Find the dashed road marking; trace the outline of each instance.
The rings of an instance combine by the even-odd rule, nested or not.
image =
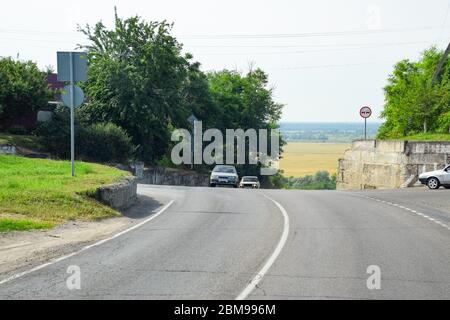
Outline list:
[[[407,207],[396,204],[391,202],[385,201],[371,197],[365,196],[364,198],[375,201],[379,202],[405,210],[425,219],[438,225],[445,228],[445,229],[450,230],[450,226],[446,224],[441,221],[432,218],[425,214],[412,209]]]

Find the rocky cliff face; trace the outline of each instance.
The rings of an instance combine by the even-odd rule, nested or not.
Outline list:
[[[367,141],[355,141],[350,149],[346,151],[343,158],[339,160],[337,179],[337,190],[346,190],[383,189],[404,188],[414,186],[418,179],[419,174],[428,171],[436,170],[441,168],[450,162],[450,142],[424,142],[402,141],[386,141],[371,140]]]

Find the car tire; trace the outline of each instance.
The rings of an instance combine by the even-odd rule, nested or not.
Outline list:
[[[436,190],[440,188],[440,183],[438,179],[434,177],[427,179],[427,184],[428,188],[432,190]]]
[[[212,188],[216,188],[216,185],[214,184],[210,184],[211,189]]]

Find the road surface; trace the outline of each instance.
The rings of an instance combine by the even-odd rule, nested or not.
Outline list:
[[[69,256],[8,279],[0,279],[0,299],[235,299],[239,297],[243,299],[450,299],[450,190],[431,192],[425,189],[392,191],[352,192],[246,190],[148,186],[138,186],[143,204],[136,216],[136,228]],[[381,290],[368,290],[367,283],[369,266],[378,266],[381,271]],[[79,266],[81,290],[69,290],[66,282],[71,275],[67,273],[69,266]]]

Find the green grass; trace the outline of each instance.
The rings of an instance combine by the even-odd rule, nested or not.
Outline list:
[[[450,134],[444,134],[426,133],[420,133],[422,134],[418,134],[404,137],[400,138],[401,140],[416,141],[450,141]]]
[[[4,218],[0,218],[0,233],[8,232],[13,231],[24,231],[35,230],[48,229],[53,227],[54,225],[53,223],[45,222],[36,222],[31,220],[17,219]]]
[[[124,178],[129,173],[100,165],[87,163],[76,162],[76,177],[71,177],[70,163],[66,161],[58,161],[22,158],[20,157],[0,155],[0,219],[9,218],[15,216],[51,227],[69,220],[75,220],[90,221],[119,215],[118,212],[94,200],[88,194],[93,194],[99,186],[116,182]]]

